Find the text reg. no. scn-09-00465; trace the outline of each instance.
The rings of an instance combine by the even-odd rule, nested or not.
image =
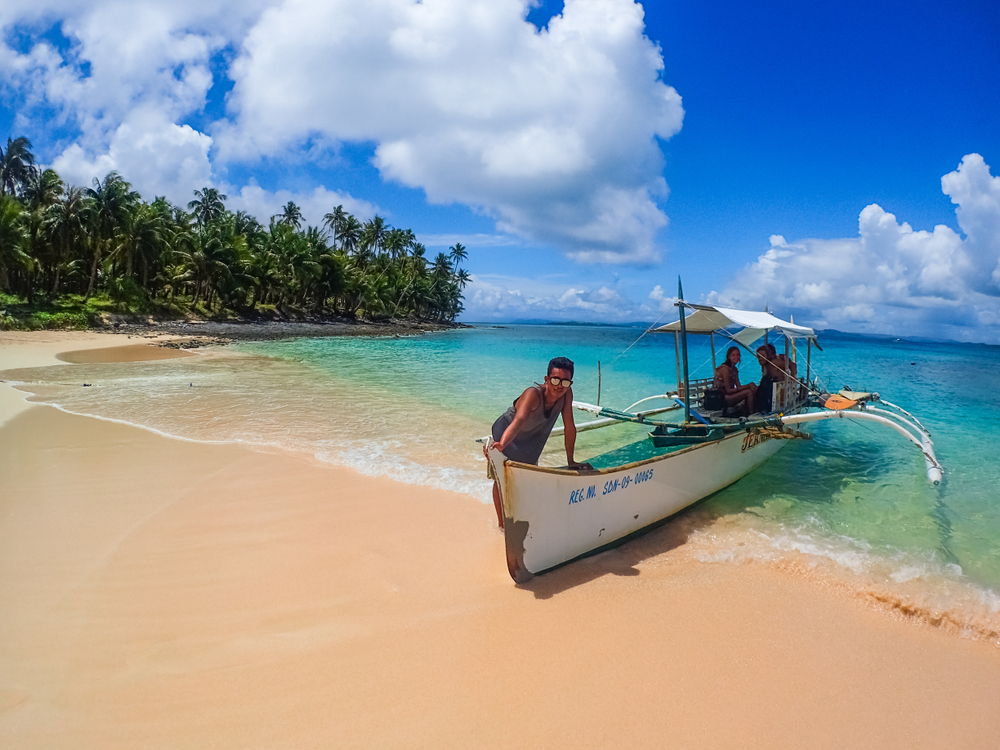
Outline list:
[[[639,484],[652,478],[654,471],[653,467],[630,475],[606,481],[600,494],[607,495],[627,488],[635,484]],[[569,504],[576,504],[597,497],[598,493],[598,485],[594,484],[587,487],[574,490],[570,493]]]

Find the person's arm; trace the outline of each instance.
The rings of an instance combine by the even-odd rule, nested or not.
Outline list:
[[[564,442],[567,458],[568,465],[571,467],[575,465],[574,454],[575,444],[577,432],[574,420],[572,401],[572,391],[568,388],[562,409],[562,417],[564,428]]]
[[[734,382],[733,374],[731,368],[725,365],[719,367],[722,372],[722,386],[725,394],[731,395],[739,392]]]
[[[515,416],[504,432],[500,441],[494,443],[494,447],[501,452],[516,438],[529,414],[538,406],[539,395],[535,388],[529,388],[518,398],[515,410]]]

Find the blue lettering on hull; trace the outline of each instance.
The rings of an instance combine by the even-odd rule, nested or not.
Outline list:
[[[606,481],[601,494],[604,496],[647,481],[652,478],[654,471],[653,467],[630,475]],[[573,490],[569,497],[569,504],[576,504],[588,499],[594,499],[597,495],[597,485],[590,485],[589,487]]]

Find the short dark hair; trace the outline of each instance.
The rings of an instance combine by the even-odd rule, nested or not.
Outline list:
[[[557,357],[549,361],[547,375],[552,373],[553,369],[562,369],[568,371],[572,379],[574,372],[574,363],[566,357]]]

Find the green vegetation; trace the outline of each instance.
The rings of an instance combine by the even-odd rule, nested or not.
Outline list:
[[[321,227],[303,227],[300,209],[291,201],[265,227],[245,212],[232,213],[225,207],[226,196],[209,187],[194,191],[194,199],[183,209],[161,197],[147,203],[118,172],[111,172],[88,188],[67,186],[53,170],[36,167],[29,140],[21,136],[0,149],[0,328],[81,328],[93,324],[102,313],[138,313],[172,317],[191,315],[218,318],[237,317],[327,315],[372,319],[397,318],[452,322],[460,311],[469,273],[460,267],[468,253],[460,243],[430,260],[411,230],[392,228],[379,215],[363,223],[338,205],[325,215]]]

